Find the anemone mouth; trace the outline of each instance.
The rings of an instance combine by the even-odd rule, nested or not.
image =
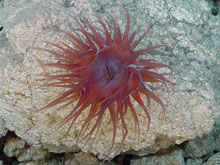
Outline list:
[[[63,31],[70,40],[72,45],[69,45],[64,42],[60,41],[59,44],[48,43],[61,51],[62,53],[47,49],[40,49],[48,52],[56,57],[61,63],[47,63],[46,66],[51,67],[55,67],[67,71],[66,74],[54,75],[47,75],[48,82],[42,86],[48,86],[66,88],[66,91],[40,109],[46,110],[56,105],[60,105],[57,110],[64,108],[71,104],[75,103],[75,107],[58,123],[58,128],[69,122],[70,122],[66,135],[67,135],[72,127],[76,122],[80,115],[84,110],[88,110],[88,116],[84,119],[79,133],[77,139],[77,144],[85,139],[90,139],[91,135],[99,128],[106,110],[110,111],[109,112],[113,128],[112,143],[109,154],[114,146],[117,130],[117,126],[120,121],[121,124],[123,137],[119,149],[126,138],[128,132],[125,115],[129,109],[134,119],[135,126],[135,130],[140,134],[139,120],[131,99],[135,101],[143,110],[148,120],[147,126],[147,130],[149,130],[151,119],[148,110],[151,99],[161,105],[163,111],[165,111],[165,106],[159,97],[154,94],[146,85],[145,82],[154,83],[161,83],[169,92],[168,84],[173,84],[161,74],[154,72],[154,70],[163,67],[168,68],[172,73],[172,69],[168,66],[151,59],[138,59],[139,56],[157,48],[168,46],[164,45],[160,45],[140,50],[134,50],[147,33],[149,28],[134,42],[135,32],[130,33],[130,16],[126,8],[122,7],[126,14],[127,22],[124,32],[122,33],[114,18],[110,15],[113,26],[113,32],[109,31],[104,21],[97,17],[97,22],[102,28],[103,36],[95,28],[86,18],[83,18],[84,22],[88,25],[89,31],[85,30],[82,24],[76,18],[75,20],[79,27],[77,31],[83,34],[86,40],[81,40],[74,34],[69,32]],[[142,100],[141,95],[145,95],[147,104]],[[95,120],[94,125],[90,126],[92,120]],[[89,126],[92,128],[88,131]],[[88,134],[84,135],[87,130]]]

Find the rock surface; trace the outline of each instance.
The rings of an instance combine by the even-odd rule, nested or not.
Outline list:
[[[139,118],[141,133],[138,141],[134,130],[134,123],[129,112],[126,115],[126,119],[129,133],[120,151],[137,150],[141,150],[146,153],[154,153],[161,148],[166,148],[174,144],[179,144],[187,140],[209,133],[212,129],[213,121],[219,114],[215,99],[219,97],[219,89],[216,90],[218,77],[212,71],[218,71],[216,65],[220,66],[220,61],[217,57],[219,52],[220,38],[219,30],[220,20],[215,18],[208,17],[209,11],[208,3],[205,1],[186,1],[182,0],[174,1],[170,0],[158,1],[147,1],[141,0],[134,4],[132,0],[128,1],[121,1],[131,14],[131,31],[137,29],[139,34],[145,31],[147,21],[151,23],[151,28],[148,36],[142,43],[141,47],[151,47],[148,45],[167,44],[171,46],[171,50],[168,52],[162,49],[149,53],[149,57],[156,59],[170,65],[175,72],[171,80],[174,84],[175,88],[175,92],[171,92],[168,100],[166,91],[160,90],[155,91],[162,99],[166,105],[167,111],[163,114],[160,106],[152,102],[150,111],[151,119],[151,126],[149,132],[147,132],[147,120],[140,107],[136,106],[136,110]],[[8,40],[6,45],[0,47],[0,61],[2,65],[0,67],[0,117],[4,119],[7,128],[15,133],[30,144],[39,147],[41,146],[55,152],[67,152],[81,150],[98,155],[101,159],[105,158],[108,153],[111,146],[112,134],[112,128],[109,124],[109,117],[107,112],[97,135],[90,140],[87,145],[81,144],[74,146],[77,134],[80,128],[80,124],[74,126],[65,140],[63,138],[66,132],[68,125],[56,130],[54,127],[66,114],[72,107],[68,107],[58,112],[52,113],[55,108],[51,108],[48,112],[42,113],[37,112],[41,107],[45,105],[53,98],[64,91],[61,89],[51,88],[38,88],[44,81],[41,75],[47,71],[41,64],[53,60],[52,56],[35,48],[38,47],[48,47],[43,41],[50,41],[55,43],[59,40],[66,41],[64,36],[58,32],[58,28],[68,30],[74,26],[72,16],[87,15],[86,13],[95,14],[104,17],[103,8],[114,15],[115,18],[122,27],[125,25],[124,16],[120,7],[116,8],[104,1],[99,3],[91,1],[82,0],[72,1],[64,1],[60,0],[50,1],[38,0],[34,1],[20,0],[4,0],[4,11],[5,19],[4,28]],[[110,156],[113,157],[118,153],[115,152],[121,141],[122,135],[119,124],[114,150]],[[80,119],[84,119],[86,112],[81,115]],[[54,72],[59,71],[50,69]]]
[[[65,165],[74,165],[72,164],[77,165],[98,165],[99,162],[97,158],[93,155],[86,153],[80,152],[78,153],[77,153],[71,156],[70,159],[69,159],[65,161]],[[103,165],[105,165],[104,163]]]
[[[5,136],[8,131],[8,130],[5,125],[5,123],[0,117],[0,138]]]
[[[19,161],[20,163],[18,164],[43,164],[47,165],[55,164],[59,165],[64,164],[64,158],[63,158],[59,155],[54,155],[50,153],[46,150],[27,145],[25,141],[17,137],[14,137],[6,136],[6,138],[3,150],[5,155],[11,158],[11,162],[12,161],[12,157],[16,158],[17,162],[12,162],[8,163],[9,162],[4,162],[4,164],[17,164]],[[0,156],[3,157],[3,155]],[[7,160],[8,159],[4,160],[7,161]]]
[[[184,164],[189,165],[202,165],[203,164],[203,160],[200,158],[196,159],[187,159],[186,163]]]
[[[214,128],[212,134],[213,137],[215,142],[215,146],[217,151],[220,151],[220,115],[215,121]]]
[[[26,162],[30,161],[43,160],[49,157],[49,152],[46,150],[39,149],[31,146],[32,147],[24,146],[26,145],[25,141],[19,138],[8,138],[5,144],[4,150],[4,154],[8,156],[9,157],[16,157],[19,162]]]
[[[205,163],[202,165],[216,165],[220,164],[220,152],[218,153],[213,156]]]
[[[7,140],[5,144],[4,150],[4,154],[8,156],[9,157],[18,156],[21,152],[22,154],[22,151],[25,145],[25,141],[19,138],[11,138]]]
[[[211,153],[216,149],[216,145],[214,139],[214,137],[210,134],[206,135],[202,136],[204,137],[194,139],[189,141],[190,142],[187,142],[184,148],[184,149],[190,157],[195,158],[204,157],[202,156],[207,155]]]
[[[20,162],[25,162],[32,161],[41,160],[45,160],[48,156],[49,158],[49,152],[46,150],[39,149],[34,147],[29,147],[25,148],[22,152],[22,153],[17,156],[17,160]]]
[[[184,159],[182,153],[182,152],[180,149],[179,151],[175,151],[171,153],[157,156],[145,157],[141,159],[137,160],[132,160],[130,164],[131,165],[185,165]]]

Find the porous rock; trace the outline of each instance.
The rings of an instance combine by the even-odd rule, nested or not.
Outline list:
[[[186,165],[202,165],[203,163],[203,162],[202,158],[192,159],[190,158],[186,160]]]
[[[73,165],[71,164],[78,165],[97,165],[99,163],[97,158],[93,155],[88,153],[80,152],[78,153],[77,153],[71,156],[65,161],[65,165]]]
[[[0,138],[5,136],[8,131],[8,130],[5,126],[5,124],[3,120],[3,119],[0,118]]]
[[[202,165],[216,165],[220,164],[220,152],[217,153],[208,159],[209,160]]]
[[[24,149],[22,151],[17,157],[17,160],[20,162],[34,161],[39,160],[44,160],[48,158],[49,156],[49,152],[46,150],[41,149],[34,147],[30,146],[32,147],[27,147]]]
[[[214,127],[212,134],[213,137],[215,142],[215,146],[217,151],[220,151],[220,116],[215,120]]]
[[[18,156],[22,151],[25,145],[25,141],[19,138],[8,138],[6,142],[3,150],[5,155],[7,155],[9,157]]]
[[[160,165],[158,164],[165,165],[185,165],[184,159],[182,153],[182,151],[180,150],[176,151],[174,151],[168,154],[159,155],[157,156],[158,155],[148,157],[144,157],[140,159],[134,160],[136,159],[131,160],[131,165]]]
[[[120,124],[118,126],[117,136],[115,140],[115,146],[110,156],[113,157],[117,154],[123,151],[134,150],[136,151],[141,150],[146,153],[154,153],[161,148],[166,148],[174,144],[179,144],[187,140],[209,133],[212,129],[213,121],[219,114],[215,99],[218,95],[214,81],[216,80],[213,73],[212,66],[220,65],[220,60],[216,57],[219,50],[219,41],[220,35],[218,29],[220,22],[218,19],[208,17],[209,11],[208,2],[204,1],[186,1],[182,0],[174,1],[170,0],[154,1],[147,1],[142,0],[135,3],[131,1],[121,1],[131,14],[131,30],[139,29],[138,33],[143,32],[147,26],[146,22],[151,22],[151,28],[148,37],[142,41],[141,47],[149,47],[150,45],[167,44],[170,46],[170,51],[160,49],[148,54],[147,58],[151,58],[156,59],[170,65],[174,69],[174,74],[170,79],[174,84],[175,91],[168,94],[166,90],[159,89],[154,91],[164,102],[166,106],[166,111],[164,115],[159,104],[152,102],[149,112],[151,117],[151,124],[150,129],[147,133],[147,119],[143,111],[139,106],[135,105],[139,120],[141,132],[138,140],[134,130],[134,122],[129,111],[126,115],[126,121],[128,129],[128,135],[118,153],[116,152],[121,143],[122,135]],[[48,71],[42,64],[53,60],[53,56],[37,49],[37,47],[48,47],[43,41],[48,41],[56,43],[59,40],[65,41],[65,36],[59,33],[57,29],[61,28],[67,31],[74,26],[72,16],[77,16],[82,14],[86,10],[86,15],[93,14],[98,14],[103,17],[105,14],[101,12],[104,6],[108,12],[113,13],[115,18],[122,27],[125,25],[124,16],[123,10],[119,7],[113,9],[112,5],[104,2],[99,3],[91,1],[63,1],[59,0],[51,1],[38,0],[34,1],[20,0],[22,1],[10,0],[4,0],[5,26],[5,32],[8,39],[13,48],[15,53],[8,56],[4,57],[5,65],[0,71],[1,88],[0,107],[0,117],[5,120],[7,128],[14,132],[30,144],[40,147],[41,146],[55,152],[73,152],[80,149],[86,152],[92,153],[99,156],[99,158],[106,158],[112,143],[112,127],[109,123],[109,114],[106,113],[100,128],[96,136],[92,136],[90,140],[85,146],[81,142],[76,148],[75,144],[77,135],[80,129],[81,123],[73,126],[66,139],[64,137],[68,127],[68,123],[59,129],[55,129],[56,124],[69,112],[74,105],[72,105],[55,113],[51,113],[57,108],[55,107],[45,112],[37,112],[40,109],[59,94],[65,90],[50,87],[39,88],[39,86],[45,82],[41,75]],[[86,115],[86,111],[80,116],[79,120],[84,119]],[[50,72],[59,72],[51,68]],[[6,54],[11,52],[7,49]],[[132,4],[127,6],[128,3]]]
[[[51,160],[44,160],[32,161],[19,163],[18,165],[63,165],[64,163],[64,162],[58,159],[53,159]],[[76,164],[71,164],[74,165]]]
[[[5,143],[3,151],[5,152],[3,153],[9,157],[16,157],[19,162],[25,163],[42,164],[52,164],[52,162],[56,162],[61,164],[62,161],[59,159],[56,160],[54,159],[49,160],[50,154],[47,150],[45,150],[31,146],[26,145],[26,142],[20,138],[8,137]],[[59,158],[58,156],[57,158]]]
[[[214,139],[214,137],[210,134],[206,135],[204,135],[204,136],[200,138],[200,137],[194,139],[187,142],[185,145],[184,149],[190,157],[195,158],[204,157],[202,156],[207,155],[211,153],[216,149],[216,145]]]

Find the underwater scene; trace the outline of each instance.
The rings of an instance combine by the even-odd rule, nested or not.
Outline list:
[[[220,10],[220,0],[128,0],[32,0],[0,0],[0,149],[0,164],[7,165],[27,164],[32,165],[148,165],[220,165]]]

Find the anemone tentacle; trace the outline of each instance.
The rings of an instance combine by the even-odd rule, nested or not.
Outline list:
[[[103,119],[104,114],[108,109],[113,130],[112,135],[112,143],[109,154],[114,147],[118,128],[119,121],[121,124],[122,137],[119,149],[124,142],[128,134],[128,130],[125,115],[129,109],[134,121],[134,127],[139,136],[141,132],[137,113],[133,105],[132,101],[136,102],[143,110],[148,120],[147,127],[149,131],[151,118],[148,109],[152,100],[159,104],[164,112],[166,108],[161,99],[157,96],[148,88],[146,83],[160,83],[168,90],[168,84],[172,84],[165,76],[154,71],[155,69],[164,68],[168,68],[172,73],[172,69],[167,65],[163,64],[151,59],[138,59],[139,56],[144,55],[148,52],[161,47],[167,47],[167,45],[159,45],[152,47],[139,50],[135,50],[140,43],[149,31],[149,25],[145,32],[134,42],[136,32],[130,32],[130,16],[128,10],[122,7],[126,14],[126,25],[123,33],[112,15],[109,16],[112,22],[113,30],[111,31],[107,28],[106,23],[100,18],[91,23],[86,17],[81,17],[88,26],[88,31],[84,28],[82,23],[75,18],[74,20],[79,27],[74,29],[74,33],[79,33],[85,37],[82,41],[76,34],[62,30],[59,30],[67,36],[72,45],[67,44],[61,40],[57,43],[47,43],[60,51],[58,52],[47,49],[39,48],[53,55],[59,62],[53,62],[45,64],[46,67],[56,67],[67,72],[63,74],[53,75],[46,75],[48,82],[42,86],[48,86],[66,88],[67,90],[45,106],[40,110],[46,110],[58,104],[57,111],[75,103],[74,107],[60,122],[56,128],[62,127],[66,123],[70,122],[66,135],[68,135],[72,127],[77,121],[80,115],[84,110],[88,111],[87,117],[81,121],[82,125],[76,140],[77,144],[86,139],[90,139],[93,133],[97,133]],[[99,24],[102,28],[96,29],[93,23]],[[141,95],[146,96],[146,101],[143,101]],[[96,120],[92,126],[92,120]]]

